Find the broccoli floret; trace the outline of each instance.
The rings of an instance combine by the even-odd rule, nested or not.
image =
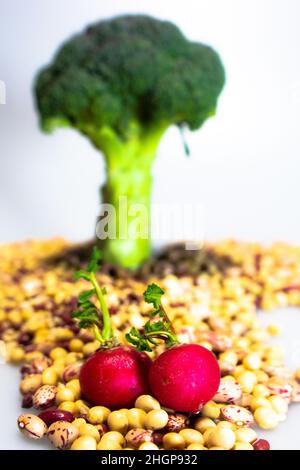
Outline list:
[[[131,204],[144,204],[149,212],[152,179],[151,168],[161,137],[170,125],[184,125],[193,130],[197,129],[216,111],[217,99],[223,87],[225,79],[224,69],[217,53],[206,45],[189,41],[173,23],[139,15],[129,15],[103,21],[91,26],[62,45],[52,63],[40,71],[35,84],[36,99],[42,127],[46,132],[61,126],[75,127],[88,138],[106,156],[107,180],[102,192],[104,202],[113,204],[117,212],[120,196],[126,196],[128,208]],[[104,245],[104,256],[106,260],[134,269],[150,255],[150,238],[136,234],[131,226],[129,239],[106,239]],[[120,223],[117,216],[117,234]]]

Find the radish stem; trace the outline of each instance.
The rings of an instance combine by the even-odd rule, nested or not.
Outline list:
[[[95,288],[95,292],[99,301],[100,306],[101,308],[103,323],[102,336],[104,341],[106,341],[112,338],[112,331],[110,315],[104,297],[101,287],[100,287],[94,273],[95,272],[91,272],[90,277],[91,282]]]
[[[95,272],[100,268],[101,252],[95,247],[94,247],[91,258],[86,270],[81,270],[75,273],[75,279],[84,279],[92,284],[93,289],[81,292],[78,297],[78,308],[72,315],[73,318],[77,319],[80,328],[91,328],[95,337],[100,343],[103,346],[110,346],[114,341],[110,315],[105,299],[105,290],[100,286],[96,277]],[[99,307],[91,300],[94,295],[96,296],[100,307],[101,313],[100,315]]]

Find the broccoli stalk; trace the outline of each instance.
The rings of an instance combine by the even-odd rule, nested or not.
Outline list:
[[[151,249],[150,236],[150,211],[152,180],[151,169],[162,134],[165,132],[166,126],[161,126],[154,129],[144,129],[131,135],[126,141],[121,140],[117,135],[110,130],[103,131],[89,136],[96,146],[106,156],[106,182],[102,189],[102,202],[110,204],[115,208],[116,234],[120,234],[125,225],[130,232],[124,232],[124,238],[119,237],[105,241],[105,260],[130,268],[138,266],[149,257]],[[142,227],[138,222],[136,227],[134,220],[137,215],[135,211],[142,207],[147,217],[142,222]],[[127,221],[122,219],[124,215],[120,206],[120,201],[126,196]],[[127,212],[130,208],[134,209],[134,213]]]
[[[171,23],[140,15],[120,17],[100,22],[66,42],[58,52],[53,62],[39,73],[35,86],[36,100],[43,130],[49,131],[62,126],[75,127],[90,140],[104,155],[106,164],[106,182],[102,190],[102,201],[115,207],[116,238],[107,238],[102,241],[104,260],[130,268],[136,268],[150,256],[150,206],[152,181],[151,170],[160,140],[170,125],[186,126],[193,130],[197,129],[216,111],[217,99],[224,84],[224,70],[217,53],[207,46],[187,40],[178,28]],[[129,211],[143,207],[147,216],[142,228],[135,214]],[[119,218],[120,198],[126,198],[128,212],[124,220]]]

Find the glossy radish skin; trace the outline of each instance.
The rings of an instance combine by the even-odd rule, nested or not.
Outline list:
[[[211,399],[217,392],[220,382],[220,371],[218,363],[214,355],[208,349],[196,344],[184,344],[174,346],[163,353],[152,363],[149,375],[149,380],[152,393],[158,400],[162,406],[178,411],[195,413],[201,409],[202,405]]]
[[[83,396],[92,404],[105,406],[111,409],[132,407],[137,397],[140,395],[149,393],[148,377],[149,371],[152,361],[146,353],[140,352],[129,346],[117,346],[110,349],[104,349],[93,354],[85,363],[81,369],[79,379]]]

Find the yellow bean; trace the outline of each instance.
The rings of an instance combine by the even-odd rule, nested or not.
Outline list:
[[[45,385],[56,385],[58,380],[58,376],[57,371],[54,366],[53,366],[46,368],[42,373],[42,384]]]
[[[60,409],[65,410],[63,411],[67,411],[71,412],[74,416],[76,414],[77,410],[75,403],[71,401],[63,401],[65,402],[60,403],[58,407]]]
[[[207,448],[206,447],[202,445],[197,443],[193,443],[188,446],[186,450],[207,450]]]
[[[122,434],[126,434],[128,427],[128,422],[127,411],[118,410],[110,413],[107,419],[107,423],[111,431],[117,431],[121,433]]]
[[[261,384],[256,384],[253,389],[252,393],[254,397],[264,397],[264,398],[269,396],[270,395],[270,391],[269,390],[265,385]]]
[[[138,397],[135,402],[135,407],[143,410],[146,412],[148,412],[152,410],[156,410],[161,408],[159,403],[155,398],[150,395],[142,395]]]
[[[251,371],[247,371],[240,373],[237,378],[237,379],[241,386],[244,393],[250,393],[254,390],[253,389],[257,382],[257,378],[255,374]]]
[[[79,426],[79,430],[80,436],[83,436],[87,435],[93,437],[98,443],[100,440],[100,435],[96,427],[91,424],[87,423],[83,423]]]
[[[164,410],[161,409],[157,410],[152,410],[146,415],[145,420],[144,419],[146,429],[157,430],[164,428],[167,424],[169,419],[168,413]]]
[[[19,347],[15,347],[10,353],[9,356],[9,360],[14,363],[18,363],[23,361],[25,356],[25,353],[23,348]]]
[[[243,363],[243,364],[247,369],[252,370],[256,370],[260,368],[261,364],[261,358],[259,353],[250,353],[244,358]]]
[[[50,355],[51,359],[55,360],[56,359],[65,357],[67,355],[67,351],[63,348],[58,347],[51,350]]]
[[[166,433],[163,437],[163,445],[164,449],[169,450],[183,450],[185,447],[185,441],[183,437],[179,434],[174,432]]]
[[[237,441],[234,446],[233,449],[234,450],[253,450],[253,446],[248,442],[241,442]]]
[[[83,341],[82,340],[77,338],[72,338],[69,343],[70,351],[75,352],[81,352],[84,345]]]
[[[88,435],[83,435],[79,437],[72,443],[71,448],[71,450],[95,450],[97,449],[97,445],[96,441],[92,436]]]
[[[253,442],[257,439],[257,435],[255,431],[251,428],[245,427],[243,428],[238,428],[235,432],[236,438],[238,442],[252,443]]]
[[[204,417],[200,417],[195,420],[194,425],[195,429],[201,432],[202,433],[204,433],[207,429],[216,427],[216,424],[212,419]]]
[[[213,401],[209,401],[203,406],[202,411],[202,415],[209,418],[215,419],[219,418],[220,414],[220,406]]]
[[[263,429],[271,429],[275,428],[278,424],[279,422],[277,413],[270,407],[260,407],[256,409],[254,413],[254,417],[259,427]]]
[[[76,400],[75,403],[77,410],[78,414],[88,414],[89,410],[89,407],[87,403],[83,400]]]
[[[105,422],[111,412],[108,408],[101,406],[97,406],[90,408],[88,412],[88,421],[92,424],[101,424]]]
[[[151,442],[144,442],[139,446],[139,450],[159,450],[158,446],[155,443]]]
[[[180,436],[183,437],[186,446],[188,446],[195,443],[203,445],[202,444],[204,443],[204,439],[201,433],[198,431],[194,429],[190,428],[186,428],[182,430],[179,433]]]
[[[138,428],[144,428],[146,416],[147,416],[146,412],[144,410],[137,408],[132,408],[127,411],[128,425],[129,429]]]
[[[288,404],[281,396],[273,395],[268,398],[269,403],[270,403],[272,408],[276,413],[281,414],[286,414],[288,410]]]
[[[221,447],[228,450],[232,449],[235,443],[236,439],[235,434],[231,429],[227,428],[215,428],[210,434],[208,440],[208,446],[209,448],[214,447]]]
[[[75,401],[75,397],[73,391],[70,389],[65,387],[63,388],[58,389],[58,391],[56,395],[56,403],[59,404],[66,401],[71,401],[71,402]]]
[[[271,405],[267,398],[263,397],[252,397],[250,403],[250,407],[253,411],[260,407],[271,407]]]
[[[66,388],[71,390],[73,393],[75,401],[76,399],[77,401],[80,397],[81,393],[80,383],[78,379],[72,379],[66,384]]]

